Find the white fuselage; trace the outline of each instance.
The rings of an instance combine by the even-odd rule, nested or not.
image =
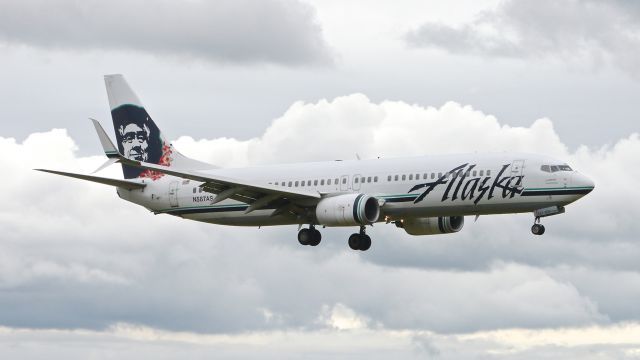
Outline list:
[[[321,162],[207,170],[201,173],[251,180],[285,188],[302,189],[319,193],[324,197],[348,193],[361,193],[376,197],[382,205],[380,221],[400,220],[409,218],[530,212],[551,206],[564,206],[580,198],[593,189],[593,182],[583,175],[573,170],[542,171],[542,165],[559,166],[564,162],[540,155],[504,153],[500,154],[471,154],[402,158]],[[273,215],[275,207],[268,207],[245,214],[248,204],[229,199],[212,205],[215,195],[202,190],[199,182],[165,175],[156,180],[144,179],[147,188],[136,190],[117,190],[122,198],[143,206],[156,213],[166,213],[194,220],[225,225],[260,226],[309,223],[308,219],[285,213]],[[298,206],[313,208],[313,202]]]

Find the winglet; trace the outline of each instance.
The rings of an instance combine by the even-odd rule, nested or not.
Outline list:
[[[114,158],[120,158],[120,155],[117,149],[101,125],[97,120],[90,118],[93,123],[106,156],[111,159]]]

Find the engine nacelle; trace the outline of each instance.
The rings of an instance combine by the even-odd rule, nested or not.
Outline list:
[[[324,198],[316,205],[316,217],[319,224],[329,226],[341,226],[368,225],[377,222],[380,215],[380,206],[377,199],[371,196],[363,194],[347,194]]]
[[[453,216],[449,217],[439,217],[417,218],[409,218],[395,223],[397,226],[403,228],[409,235],[430,235],[450,233],[454,233],[460,231],[464,225],[464,216]]]

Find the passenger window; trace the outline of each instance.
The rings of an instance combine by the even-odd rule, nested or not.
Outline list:
[[[347,180],[347,178],[346,177],[342,179],[342,184],[346,184]]]
[[[435,179],[435,173],[431,173],[431,179]]]
[[[406,179],[406,175],[402,175],[402,180],[405,181]]]
[[[295,181],[295,187],[298,187],[299,183],[299,181]]]
[[[199,193],[202,193],[203,189],[204,188],[199,188]]]
[[[427,179],[428,178],[428,174],[426,173],[423,174],[423,179]]]
[[[467,170],[465,174],[465,177],[469,177],[470,175],[470,170]]]
[[[367,183],[370,183],[372,179],[373,178],[369,177],[367,179]]]
[[[410,174],[409,176],[409,180],[413,180],[413,174]]]
[[[318,184],[318,180],[314,180],[314,186],[317,186]]]
[[[292,185],[292,181],[289,181],[288,184],[289,187],[293,186]]]
[[[491,174],[491,170],[487,170],[486,173],[487,176],[490,176]]]
[[[197,190],[194,186],[193,191],[194,195],[195,194]]]
[[[359,178],[355,177],[354,179],[354,183],[358,183],[359,182]]]
[[[361,180],[361,183],[365,183],[365,178],[363,177],[359,180]]]
[[[378,182],[378,178],[376,175],[374,178],[374,182]]]
[[[339,180],[337,177],[334,182],[335,185],[338,185],[339,184]]]
[[[395,175],[394,180],[397,181],[399,180],[399,176],[397,175]]]
[[[483,176],[484,170],[480,170],[479,172],[479,176]]]
[[[438,174],[438,178],[442,178],[442,174],[440,171]]]
[[[323,179],[321,179],[320,184],[322,186],[324,186],[325,182],[325,180]]]
[[[473,174],[473,177],[476,177],[477,175],[477,171],[474,170],[472,174]]]
[[[392,180],[392,176],[390,175],[388,175],[388,181],[390,182]]]
[[[328,179],[327,181],[327,185],[331,185],[331,179]]]

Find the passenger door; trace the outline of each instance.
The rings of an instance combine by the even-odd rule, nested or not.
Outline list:
[[[514,160],[511,166],[511,176],[521,176],[523,172],[524,166],[524,161],[526,160]]]

